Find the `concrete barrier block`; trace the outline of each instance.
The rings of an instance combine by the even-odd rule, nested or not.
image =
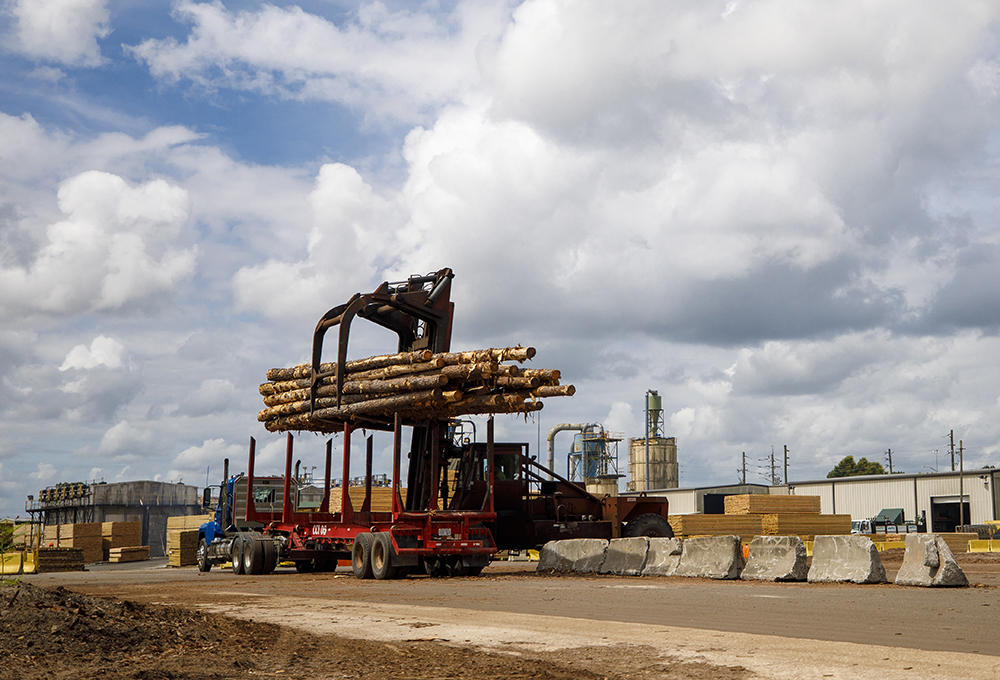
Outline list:
[[[683,541],[678,538],[650,538],[646,561],[642,571],[642,575],[648,575],[671,576],[675,574],[683,549]]]
[[[594,573],[598,572],[604,562],[608,541],[604,539],[569,539],[549,542],[543,545],[539,555],[539,560],[537,571],[553,570],[563,572]]]
[[[749,555],[746,565],[741,573],[740,578],[744,580],[788,581],[805,581],[808,574],[806,549],[802,540],[796,536],[759,536],[753,538],[749,546]]]
[[[902,565],[894,580],[897,585],[929,587],[968,587],[968,580],[942,537],[932,534],[908,534],[905,538],[905,551]]]
[[[738,579],[744,564],[742,545],[738,536],[709,536],[686,539],[683,542],[682,554],[674,574],[679,576],[702,577],[723,580]]]
[[[645,537],[611,539],[606,550],[604,562],[599,569],[599,573],[608,574],[636,576],[640,574],[646,561],[649,544],[649,539]]]
[[[883,583],[887,581],[884,567],[874,543],[867,536],[853,535],[828,535],[815,537],[813,547],[812,564],[808,574],[808,582],[813,583],[832,582]]]

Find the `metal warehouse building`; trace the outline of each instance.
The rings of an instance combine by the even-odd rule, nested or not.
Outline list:
[[[906,520],[925,519],[928,532],[951,532],[960,524],[978,524],[991,520],[1000,520],[1000,469],[979,469],[954,472],[860,476],[796,482],[778,486],[748,485],[650,490],[648,494],[669,497],[671,514],[689,514],[693,513],[722,514],[725,496],[751,493],[808,495],[820,497],[822,514],[848,514],[856,520],[874,517],[883,509],[902,508]]]

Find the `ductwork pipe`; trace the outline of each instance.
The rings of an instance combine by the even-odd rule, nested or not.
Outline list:
[[[593,423],[589,424],[581,423],[563,423],[557,425],[550,430],[547,437],[548,447],[547,467],[551,472],[555,472],[555,456],[554,443],[555,435],[562,431],[584,431],[589,428],[596,427],[601,427],[599,423]],[[554,478],[550,475],[550,481]]]

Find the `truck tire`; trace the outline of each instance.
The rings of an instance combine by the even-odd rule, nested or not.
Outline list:
[[[258,575],[262,573],[264,557],[263,550],[263,544],[259,536],[253,533],[249,533],[244,535],[244,545],[242,554],[243,566],[243,573],[249,575]]]
[[[234,574],[241,575],[244,573],[244,565],[242,557],[243,551],[243,534],[239,533],[233,538],[230,549],[230,558]]]
[[[668,521],[659,515],[649,513],[639,515],[628,522],[623,533],[624,537],[653,537],[674,538],[673,530]]]
[[[273,572],[277,565],[278,547],[276,541],[269,538],[262,539],[263,557],[262,574],[269,574]]]
[[[394,550],[393,549],[390,535],[386,532],[381,532],[374,535],[371,547],[371,568],[374,578],[378,580],[389,580],[397,578],[398,572],[398,568],[393,565]]]
[[[200,539],[196,554],[196,561],[200,572],[207,572],[211,570],[212,564],[207,555],[207,544],[204,538]]]
[[[314,571],[314,562],[311,558],[307,560],[300,560],[295,562],[295,568],[298,573],[310,573]]]
[[[371,533],[364,532],[357,535],[354,541],[352,552],[352,569],[355,577],[359,579],[369,579],[373,578],[372,565],[371,561],[373,537]]]

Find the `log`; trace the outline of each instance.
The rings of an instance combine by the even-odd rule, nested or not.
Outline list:
[[[454,353],[445,353],[434,355],[434,356],[443,358],[448,365],[466,363],[478,363],[486,361],[500,362],[509,361],[515,361],[522,362],[535,356],[536,350],[531,347],[524,347],[493,348]]]
[[[538,411],[542,409],[544,405],[542,401],[529,401],[523,403],[515,408],[505,403],[494,406],[487,405],[458,407],[454,406],[446,408],[441,411],[441,417],[448,418],[452,418],[469,415],[477,415],[495,413],[500,414],[523,413],[525,414]]]
[[[511,377],[501,376],[496,379],[495,383],[497,387],[502,387],[516,389],[533,389],[540,386],[541,380],[536,377]]]
[[[348,372],[357,372],[381,368],[394,365],[418,363],[427,361],[434,354],[429,350],[416,350],[418,351],[375,356],[347,362],[344,369]],[[308,364],[300,364],[291,368],[272,368],[267,371],[267,379],[273,381],[283,381],[312,376],[312,363]],[[322,363],[319,368],[319,372],[323,373],[336,370],[336,363]]]
[[[413,373],[428,371],[441,368],[445,365],[444,361],[433,357],[425,362],[402,365],[397,365],[349,374],[346,379],[357,380],[380,379],[386,379]]]
[[[532,396],[541,398],[565,396],[572,397],[575,393],[575,386],[571,385],[561,386],[549,386],[547,385],[538,387],[531,392]]]
[[[258,413],[258,421],[265,422],[277,419],[299,419],[304,416],[310,419],[335,420],[347,419],[353,416],[365,414],[377,414],[382,415],[429,407],[446,403],[446,399],[441,389],[435,389],[365,400],[336,407],[336,398],[324,398],[315,400],[318,407],[312,414],[308,413],[310,402],[304,401],[281,405],[263,410]]]
[[[367,395],[371,394],[384,395],[406,392],[412,392],[442,387],[448,383],[448,378],[440,374],[417,374],[416,376],[398,378],[386,380],[367,380],[344,382],[343,395]],[[310,399],[310,389],[299,389],[264,397],[264,403],[268,406],[274,406],[306,400]],[[335,397],[337,393],[337,385],[323,385],[317,388],[317,397]]]
[[[525,377],[537,377],[545,381],[554,381],[558,382],[561,378],[561,371],[554,369],[522,369],[522,375]]]
[[[350,393],[346,387],[349,383],[367,380],[394,380],[388,373],[393,373],[401,378],[417,373],[424,375],[445,375],[450,382],[462,383],[466,381],[490,377],[498,371],[498,364],[491,363],[466,364],[445,366],[442,360],[432,360],[424,363],[398,367],[392,371],[377,370],[348,374],[345,381],[345,393]],[[259,393],[265,397],[301,390],[308,390],[311,385],[311,378],[300,378],[293,380],[263,383],[259,387]],[[320,387],[335,386],[337,381],[331,376],[320,380]]]

